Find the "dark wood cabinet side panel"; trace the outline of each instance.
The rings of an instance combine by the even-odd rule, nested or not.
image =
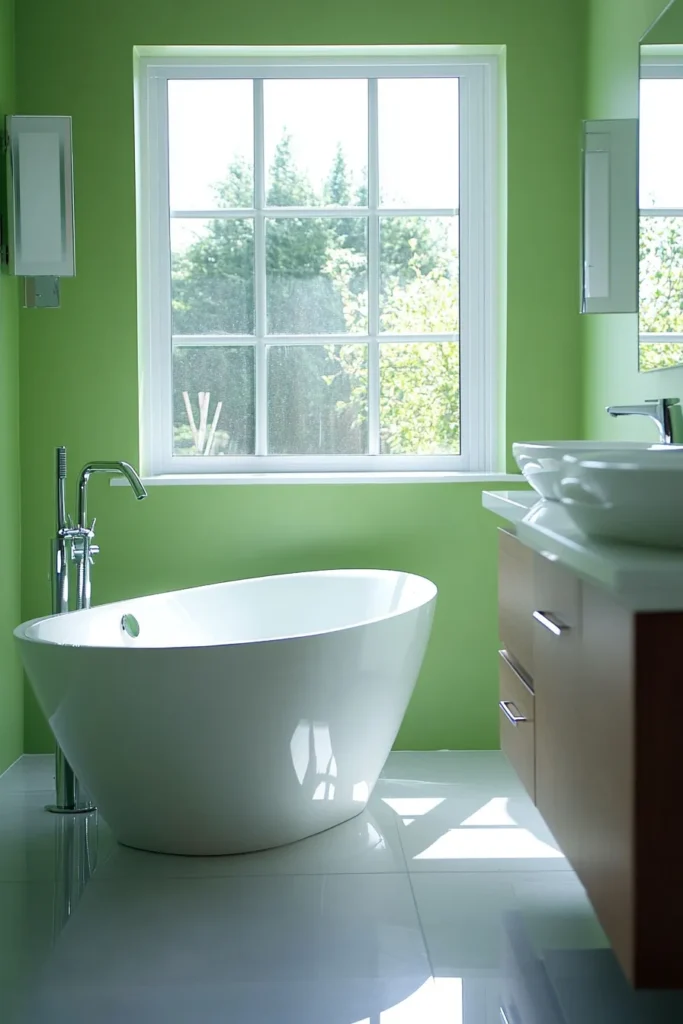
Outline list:
[[[583,772],[580,856],[576,868],[592,902],[597,915],[626,974],[634,979],[634,780],[635,770],[633,754],[635,674],[634,653],[634,614],[617,604],[612,597],[585,583],[582,589],[582,640],[580,670],[577,686],[580,743],[577,752]]]
[[[637,693],[635,705],[635,739],[636,743],[635,798],[637,823],[636,842],[636,909],[637,949],[635,975],[638,986],[682,988],[683,982],[683,613],[641,613],[636,616],[636,655]]]

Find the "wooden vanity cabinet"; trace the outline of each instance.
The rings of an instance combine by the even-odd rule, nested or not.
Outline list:
[[[499,674],[500,682],[499,709],[501,746],[531,796],[535,800],[535,759],[534,734],[535,700],[533,678],[533,614],[534,604],[533,573],[533,552],[520,543],[514,535],[504,530],[499,530],[499,636],[503,646],[499,653]]]
[[[522,544],[513,533],[500,529],[499,537],[499,636],[504,648],[514,663],[528,680],[533,680],[533,624],[532,615],[534,608],[534,552]]]
[[[517,590],[531,622],[532,708],[515,727],[501,711],[501,744],[584,886],[626,975],[636,987],[683,989],[683,613],[635,613],[619,605],[613,597],[539,553],[509,554],[519,540],[502,530],[501,543],[501,641],[508,643],[502,628],[516,618],[509,613],[511,566],[527,574]],[[501,668],[501,700],[511,691]],[[529,782],[528,748],[533,749],[533,782]]]

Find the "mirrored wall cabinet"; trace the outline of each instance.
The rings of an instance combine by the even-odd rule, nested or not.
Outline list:
[[[7,257],[10,273],[25,278],[25,305],[35,307],[54,307],[59,305],[59,282],[61,278],[75,276],[74,218],[71,117],[51,116],[7,116],[6,121],[6,139],[8,198],[8,212],[6,232]]]
[[[636,313],[638,308],[638,184],[637,180],[638,124],[637,119],[585,121],[583,127],[583,167],[582,184],[583,222],[581,312],[586,313]]]

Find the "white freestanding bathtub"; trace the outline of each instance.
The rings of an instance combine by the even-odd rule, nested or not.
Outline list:
[[[349,819],[364,808],[396,736],[414,687],[429,638],[437,590],[427,579],[397,571],[341,570],[266,577],[150,596],[24,623],[15,630],[26,672],[60,746],[120,843],[152,851],[196,855],[239,853],[296,841]],[[122,626],[123,616],[135,616],[140,634],[132,637]]]

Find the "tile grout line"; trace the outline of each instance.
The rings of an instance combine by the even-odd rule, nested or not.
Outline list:
[[[435,978],[434,965],[426,935],[422,917],[420,913],[413,883],[413,877],[408,865],[408,859],[402,839],[401,832],[396,818],[394,825],[404,865],[405,873],[410,889],[411,897],[416,916],[431,977],[433,979]]]
[[[139,882],[160,881],[188,882],[225,880],[244,881],[250,879],[257,879],[270,878],[274,879],[335,877],[355,878],[405,877],[406,871],[331,871],[327,870],[261,873],[236,873],[183,875],[155,873],[148,873],[135,875],[125,874],[97,878],[97,870],[92,874],[91,883],[103,885],[125,881]]]

